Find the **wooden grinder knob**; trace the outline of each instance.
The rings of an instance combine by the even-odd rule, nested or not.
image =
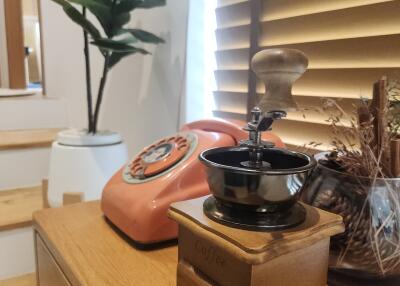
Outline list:
[[[281,110],[282,111],[292,111],[296,109],[297,105],[293,98],[291,91],[293,83],[306,71],[308,64],[308,59],[304,53],[298,50],[292,49],[267,49],[256,53],[252,59],[251,66],[256,75],[265,83],[265,94],[260,100],[258,105],[263,113],[271,111]]]

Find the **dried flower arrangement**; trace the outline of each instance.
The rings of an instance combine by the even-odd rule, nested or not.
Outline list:
[[[332,128],[333,135],[332,146],[332,150],[326,159],[325,163],[338,170],[357,176],[373,178],[396,178],[400,176],[400,79],[394,79],[388,80],[384,77],[374,85],[373,99],[370,103],[366,100],[361,99],[361,105],[354,108],[357,109],[355,115],[346,113],[336,101],[332,99],[326,99],[321,111],[329,116],[327,120]],[[320,143],[312,142],[307,145],[310,147],[318,147]]]
[[[332,268],[356,269],[362,272],[375,275],[400,275],[400,124],[400,79],[389,80],[385,77],[374,84],[373,99],[369,102],[363,99],[360,106],[355,107],[356,112],[352,115],[347,114],[336,101],[330,99],[324,102],[323,112],[329,116],[328,120],[333,130],[332,150],[320,162],[320,166],[312,176],[303,196],[304,201],[320,208],[339,214],[343,217],[346,228],[345,233],[333,239],[331,248],[337,258]],[[319,143],[313,143],[308,146],[317,147]]]

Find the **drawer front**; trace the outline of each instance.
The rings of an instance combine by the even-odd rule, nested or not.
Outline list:
[[[37,271],[39,286],[71,286],[71,285],[60,268],[47,248],[45,244],[38,234],[34,234],[36,235],[36,244],[37,266]]]

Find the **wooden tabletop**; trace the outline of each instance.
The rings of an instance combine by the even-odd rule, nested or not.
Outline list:
[[[49,249],[69,280],[74,285],[88,285],[92,286],[111,285],[130,285],[176,285],[177,249],[176,243],[165,244],[156,249],[148,250],[141,250],[122,234],[115,230],[105,219],[101,211],[99,202],[87,202],[56,209],[47,209],[34,213],[34,227]]]

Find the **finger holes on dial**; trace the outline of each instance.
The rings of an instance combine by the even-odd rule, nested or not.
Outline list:
[[[188,147],[188,145],[186,144],[181,144],[183,145],[179,145],[178,148],[179,151],[183,149]]]

